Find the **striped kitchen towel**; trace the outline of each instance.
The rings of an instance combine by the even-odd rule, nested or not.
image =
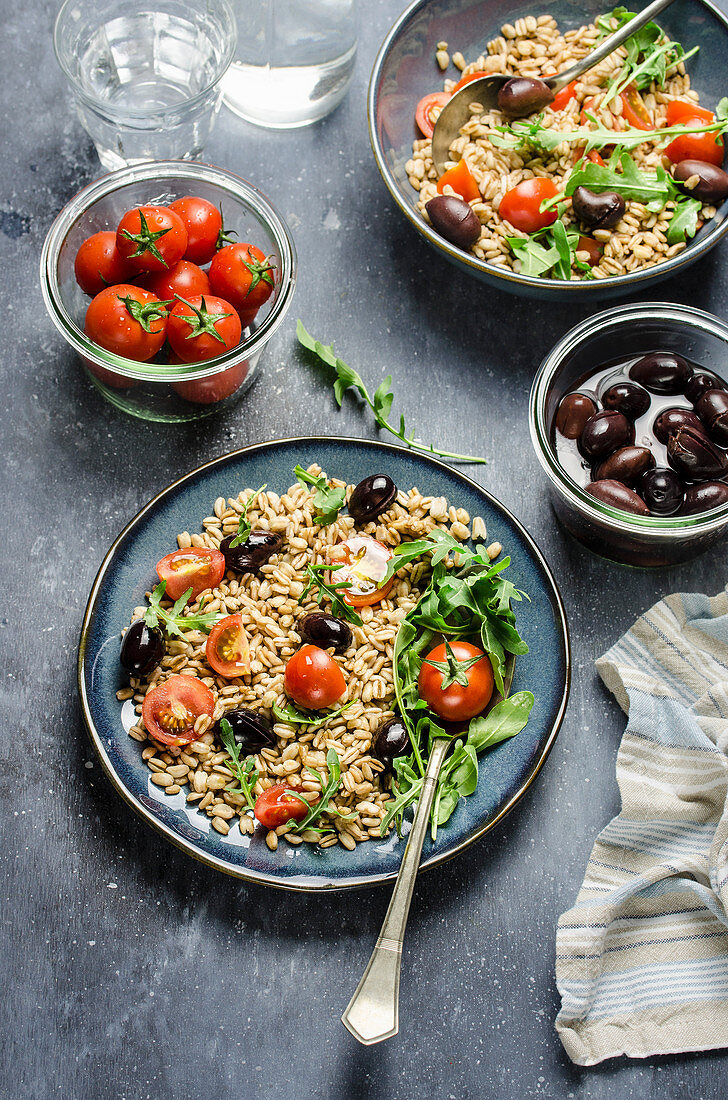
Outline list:
[[[622,799],[621,813],[598,835],[575,906],[560,918],[557,935],[556,978],[562,1004],[555,1026],[571,1060],[589,1066],[619,1054],[635,1057],[728,1047],[728,589],[713,598],[695,594],[676,594],[656,604],[596,663],[599,675],[630,718],[617,755],[617,777]]]

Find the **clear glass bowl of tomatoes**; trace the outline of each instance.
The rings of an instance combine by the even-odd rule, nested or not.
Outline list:
[[[130,166],[91,182],[62,209],[48,232],[41,255],[41,285],[47,311],[98,391],[117,408],[142,419],[165,422],[196,420],[227,408],[240,398],[254,380],[262,350],[285,317],[295,288],[296,254],[290,230],[267,198],[250,183],[218,167],[172,161]]]

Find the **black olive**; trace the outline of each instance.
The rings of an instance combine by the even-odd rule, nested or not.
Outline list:
[[[705,429],[697,415],[691,410],[678,407],[671,407],[660,413],[654,421],[652,429],[655,436],[659,442],[666,444],[670,434],[675,432],[680,426],[688,426],[703,434]]]
[[[634,440],[634,427],[621,412],[606,410],[597,413],[586,422],[578,441],[579,449],[584,456],[593,461],[604,458],[611,453],[621,447],[632,444]]]
[[[696,412],[707,427],[708,433],[713,441],[723,446],[728,446],[728,393],[720,389],[711,389],[704,392],[698,401],[695,407]]]
[[[498,91],[497,102],[498,107],[508,118],[521,118],[540,110],[549,105],[554,100],[554,93],[544,80],[532,77],[514,77],[504,83]]]
[[[280,550],[284,542],[283,535],[262,529],[253,529],[249,533],[245,542],[231,548],[232,542],[236,536],[230,536],[224,539],[220,545],[220,549],[224,556],[227,568],[238,573],[255,573],[272,555]]]
[[[230,723],[235,742],[244,754],[254,753],[264,747],[275,744],[275,738],[271,722],[265,715],[253,710],[242,708],[237,708],[226,712],[222,717]],[[216,728],[219,737],[219,722]]]
[[[615,383],[607,389],[602,397],[602,403],[605,409],[615,410],[624,414],[629,420],[633,421],[646,412],[651,404],[650,394],[640,386],[630,382]]]
[[[728,387],[723,379],[709,371],[702,370],[693,374],[685,387],[684,394],[695,405],[705,391],[712,389],[719,389],[726,390]]]
[[[706,481],[689,487],[686,491],[684,501],[680,510],[681,515],[696,514],[728,503],[728,483],[717,481]]]
[[[641,478],[637,488],[644,501],[652,513],[662,516],[670,515],[676,512],[682,503],[685,490],[684,484],[673,470],[665,468],[657,468],[647,471]]]
[[[408,752],[410,745],[409,737],[406,727],[400,718],[393,717],[380,725],[376,733],[372,746],[372,754],[384,764],[386,770],[392,770],[393,761],[395,757],[404,755]]]
[[[376,474],[368,477],[357,484],[351,494],[348,505],[349,514],[354,518],[357,523],[365,523],[373,520],[388,509],[394,500],[397,492],[397,488],[391,477],[385,474]]]
[[[351,629],[345,621],[324,612],[311,612],[303,617],[298,624],[298,630],[304,641],[324,649],[333,648],[337,654],[343,654],[352,645],[353,637]]]
[[[426,203],[425,207],[433,227],[440,235],[458,247],[467,250],[478,240],[481,230],[481,223],[469,204],[459,197],[451,195],[438,195]]]
[[[728,454],[718,449],[704,434],[684,425],[668,438],[667,449],[669,462],[682,476],[690,480],[710,480],[723,478],[728,471]]]
[[[650,510],[638,494],[619,481],[607,479],[593,482],[585,488],[588,493],[604,503],[614,508],[637,514],[648,515]]]
[[[650,448],[635,446],[625,446],[612,453],[598,466],[594,473],[595,481],[608,480],[615,480],[631,486],[648,470],[655,466],[655,458]]]
[[[728,195],[728,174],[721,168],[711,163],[698,160],[684,160],[675,165],[673,172],[673,177],[677,185],[684,193],[705,203],[715,204],[723,201]]]
[[[583,186],[578,186],[575,190],[572,197],[572,206],[574,212],[582,224],[592,229],[608,229],[614,227],[620,220],[625,212],[626,207],[625,200],[615,192],[595,193]]]
[[[642,385],[648,390],[654,393],[671,395],[683,393],[687,384],[693,373],[692,368],[685,359],[674,353],[657,351],[644,356],[629,368],[629,378]]]
[[[597,411],[597,407],[591,398],[581,393],[575,392],[565,396],[560,402],[556,416],[556,427],[560,434],[569,439],[577,439],[581,434],[586,423]]]
[[[142,618],[134,622],[126,631],[121,643],[120,662],[127,671],[136,676],[145,676],[155,668],[163,658],[165,651],[163,635],[159,629],[148,627]]]

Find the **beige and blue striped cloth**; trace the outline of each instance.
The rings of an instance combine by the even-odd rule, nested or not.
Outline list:
[[[696,594],[675,594],[656,604],[596,663],[599,675],[630,718],[617,756],[617,775],[622,801],[621,812],[597,838],[575,906],[559,919],[555,972],[562,1005],[555,1025],[570,1059],[583,1066],[621,1055],[636,1057],[728,1047],[728,589],[712,598]]]

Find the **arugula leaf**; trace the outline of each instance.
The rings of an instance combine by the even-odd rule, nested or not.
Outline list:
[[[667,172],[661,165],[657,167],[654,172],[647,173],[640,170],[627,152],[616,150],[605,166],[586,161],[572,172],[565,186],[564,193],[570,197],[579,185],[597,193],[608,191],[615,191],[626,199],[641,202],[652,212],[657,212],[663,208],[665,203],[681,195]]]
[[[353,705],[353,700],[339,707],[322,714],[318,712],[306,712],[297,709],[288,703],[284,708],[274,704],[272,710],[278,721],[294,724],[303,724],[313,728],[323,725],[346,710]]]
[[[230,544],[231,548],[238,546],[246,541],[251,531],[251,525],[247,518],[247,514],[250,507],[260,494],[268,487],[264,484],[247,499],[239,519],[238,528],[236,535],[232,540]]]
[[[578,246],[579,234],[574,226],[567,226],[559,219],[552,225],[526,238],[508,237],[507,241],[514,254],[521,261],[521,273],[525,275],[539,276],[551,273],[553,277],[570,280],[573,266],[576,262],[575,254]]]
[[[304,602],[309,593],[315,588],[317,592],[317,601],[320,606],[326,597],[330,598],[333,615],[343,618],[356,625],[362,625],[362,619],[353,607],[342,599],[341,592],[351,587],[351,582],[324,581],[323,574],[327,572],[333,573],[337,570],[342,568],[342,564],[325,565],[313,565],[306,563],[306,570],[308,579],[299,599],[300,603]]]
[[[720,137],[728,128],[728,117],[718,118],[715,122],[694,126],[679,124],[652,130],[642,130],[631,126],[619,131],[608,128],[594,115],[586,111],[586,117],[592,126],[582,126],[570,131],[560,131],[542,126],[542,115],[533,120],[515,120],[509,125],[498,125],[487,133],[488,141],[497,148],[517,150],[527,147],[543,152],[550,152],[563,143],[583,146],[586,152],[619,142],[618,149],[629,150],[648,142],[666,144],[675,137],[693,133],[713,133]]]
[[[699,200],[691,198],[685,198],[678,203],[672,217],[666,236],[668,245],[692,238],[697,230],[698,217],[702,208],[702,204]]]
[[[239,790],[232,786],[225,788],[230,792],[243,795],[247,808],[254,809],[255,804],[255,796],[253,790],[260,775],[254,767],[254,756],[250,755],[241,764],[240,755],[240,746],[236,743],[230,721],[223,717],[219,724],[221,739],[230,757],[230,765],[235,773],[239,784]]]
[[[392,377],[386,376],[371,397],[360,375],[334,354],[332,345],[324,345],[309,334],[299,318],[296,331],[298,341],[304,347],[315,354],[326,364],[335,370],[334,392],[337,404],[341,407],[345,392],[351,388],[355,389],[364,402],[373,412],[377,425],[399,439],[410,449],[432,454],[462,462],[484,464],[487,460],[481,457],[458,454],[437,448],[432,444],[426,445],[415,439],[415,432],[406,433],[404,416],[400,416],[399,428],[395,427],[388,421],[394,397],[391,389]]]
[[[653,83],[663,87],[668,72],[697,52],[698,46],[687,53],[679,42],[669,40],[656,22],[648,22],[625,41],[626,58],[624,64],[611,80],[603,103],[604,107],[631,83],[638,89],[647,88]],[[636,16],[622,7],[617,9],[611,14],[617,18],[619,26],[625,25]]]
[[[287,789],[285,793],[296,798],[304,804],[307,808],[306,816],[299,822],[292,819],[288,822],[294,832],[302,832],[311,828],[324,811],[345,820],[350,820],[356,817],[356,813],[347,814],[329,805],[330,800],[339,788],[341,771],[338,755],[334,749],[330,748],[327,754],[328,781],[324,785],[322,776],[317,770],[309,767],[304,768],[322,783],[322,795],[316,803],[311,802],[297,791],[292,789]],[[333,831],[332,826],[325,826],[321,828],[314,828],[313,831],[321,833],[329,833]]]
[[[143,621],[151,628],[159,627],[170,637],[174,636],[184,638],[184,632],[198,629],[208,633],[216,623],[225,616],[216,612],[202,612],[191,615],[183,615],[182,612],[189,601],[193,590],[191,586],[176,602],[170,610],[160,606],[166,590],[166,580],[161,580],[149,597],[150,607],[144,612]]]
[[[313,502],[316,512],[314,518],[316,522],[324,526],[329,525],[337,519],[339,511],[344,503],[346,492],[345,487],[330,487],[327,479],[324,475],[317,477],[309,473],[298,464],[293,471],[298,481],[304,488],[309,485],[314,487],[316,491]]]
[[[526,726],[534,701],[534,695],[528,691],[520,691],[496,704],[486,716],[479,716],[471,720],[468,731],[467,744],[477,753],[519,733]]]

